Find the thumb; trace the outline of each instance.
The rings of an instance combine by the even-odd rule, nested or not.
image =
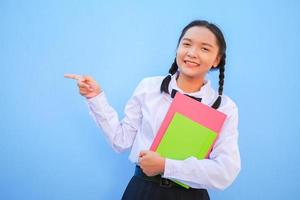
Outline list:
[[[90,76],[86,75],[82,78],[84,78],[84,81],[89,82],[95,82],[95,80]]]
[[[88,77],[86,76],[82,76],[80,80],[81,81],[85,83],[89,83],[90,81]]]

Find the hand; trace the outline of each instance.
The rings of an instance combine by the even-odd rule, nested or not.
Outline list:
[[[165,162],[165,158],[161,157],[157,152],[151,151],[141,151],[139,157],[139,164],[143,172],[148,176],[154,176],[158,174],[162,174],[164,172]]]
[[[73,74],[65,74],[64,77],[67,78],[73,79],[77,81],[77,84],[79,88],[79,93],[83,96],[89,99],[94,97],[101,93],[101,89],[99,85],[97,83],[92,77],[88,76],[84,76]]]

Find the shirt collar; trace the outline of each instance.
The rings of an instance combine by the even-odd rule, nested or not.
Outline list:
[[[213,103],[213,101],[215,97],[215,93],[216,93],[211,86],[211,84],[210,80],[205,80],[205,82],[204,84],[199,91],[194,92],[190,93],[183,92],[178,86],[176,80],[179,72],[176,72],[173,76],[172,74],[171,80],[169,86],[169,93],[171,94],[172,89],[176,89],[178,91],[183,94],[187,94],[191,96],[197,97],[198,98],[202,98],[202,100],[201,102],[208,105]]]

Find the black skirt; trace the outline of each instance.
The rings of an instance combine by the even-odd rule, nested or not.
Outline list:
[[[122,200],[181,200],[210,200],[207,190],[203,189],[195,189],[191,188],[187,189],[173,182],[168,179],[161,178],[160,176],[150,177],[146,176],[139,167],[136,167],[135,174],[131,179],[122,197]]]

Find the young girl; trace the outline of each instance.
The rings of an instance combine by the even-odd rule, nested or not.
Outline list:
[[[88,104],[94,119],[104,132],[113,149],[118,152],[131,148],[129,159],[136,164],[135,174],[130,181],[121,199],[135,200],[150,199],[161,199],[165,200],[172,199],[210,199],[206,189],[213,188],[223,190],[233,182],[240,170],[240,156],[238,146],[238,110],[236,104],[228,97],[223,94],[223,90],[226,52],[226,44],[222,33],[217,26],[206,21],[196,20],[187,25],[182,31],[178,41],[176,56],[174,62],[169,70],[169,75],[165,77],[154,77],[146,78],[140,82],[126,106],[124,119],[119,121],[117,113],[108,103],[104,92],[92,77],[72,74],[66,74],[65,77],[77,80],[80,94],[87,98]],[[158,153],[148,150],[151,145],[172,101],[171,94],[174,90],[197,98],[201,98],[201,102],[226,114],[227,116],[219,137],[207,159],[198,160],[194,157],[190,157],[184,160],[174,160],[161,157]],[[217,93],[211,86],[211,82],[205,78],[209,70],[219,69],[219,87]],[[189,190],[179,185],[170,180],[177,180],[190,186]]]

